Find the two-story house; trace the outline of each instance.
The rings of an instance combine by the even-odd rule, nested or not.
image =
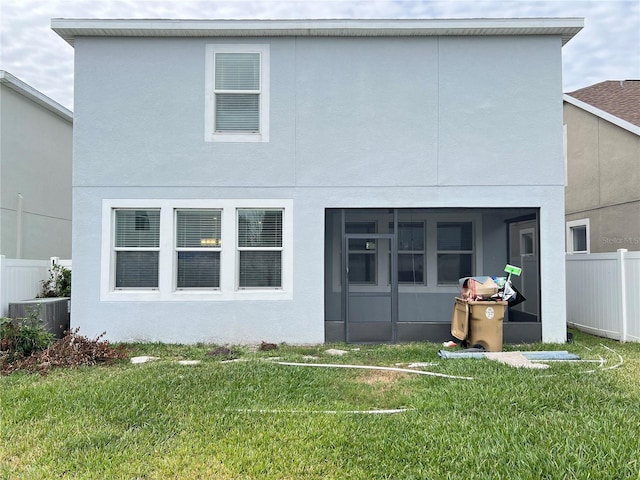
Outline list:
[[[567,133],[567,167],[566,212],[567,228],[566,233],[568,253],[594,253],[613,252],[622,248],[632,251],[640,251],[640,80],[622,80],[601,82],[564,95],[564,117]]]
[[[72,147],[73,121],[72,112],[8,72],[0,70],[0,254],[8,258],[47,259],[53,256],[71,259],[71,214],[72,210],[71,193]]]
[[[74,262],[72,324],[89,336],[106,331],[108,339],[232,343],[272,342],[315,343],[326,341],[389,342],[448,339],[454,298],[459,293],[458,278],[473,275],[502,275],[506,262],[524,266],[519,286],[527,298],[521,311],[507,312],[504,340],[560,342],[566,339],[564,251],[564,184],[561,49],[583,26],[582,19],[559,19],[357,20],[108,20],[54,19],[51,28],[75,48]]]

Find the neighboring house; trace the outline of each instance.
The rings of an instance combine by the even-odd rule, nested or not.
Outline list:
[[[53,256],[71,259],[71,211],[72,137],[73,123],[72,112],[7,72],[0,70],[0,254],[8,258],[47,259]]]
[[[594,253],[611,252],[621,248],[636,251],[640,251],[640,79],[602,82],[564,95],[564,120],[567,138],[566,237],[568,253]]]
[[[107,332],[107,339],[181,342],[252,343],[260,340],[301,344],[327,341],[386,342],[448,339],[455,295],[459,295],[458,278],[471,275],[502,275],[506,262],[524,265],[520,286],[527,297],[526,307],[510,312],[504,329],[506,341],[563,342],[566,338],[561,47],[582,28],[583,19],[336,20],[99,20],[53,19],[52,28],[75,48],[74,262],[72,324],[88,336]]]

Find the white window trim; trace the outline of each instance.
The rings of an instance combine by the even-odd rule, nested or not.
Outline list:
[[[590,253],[590,218],[582,219],[566,222],[566,254],[579,254]],[[577,227],[582,227],[582,226],[586,227],[586,251],[573,251],[573,229]]]
[[[119,199],[104,199],[102,203],[102,219],[100,293],[100,301],[182,301],[293,300],[293,199],[227,199],[223,200]],[[160,209],[160,238],[159,285],[157,289],[152,290],[114,289],[113,225],[114,217],[113,210],[119,208]],[[236,245],[237,241],[236,208],[275,209],[284,209],[283,231],[282,286],[278,288],[244,289],[237,289]],[[220,275],[220,289],[204,289],[175,290],[175,209],[222,209]]]
[[[270,44],[207,44],[205,50],[205,107],[204,130],[204,142],[269,142],[270,70]],[[215,53],[259,53],[261,69],[260,100],[260,133],[249,133],[215,132],[215,95],[214,91],[215,79]]]

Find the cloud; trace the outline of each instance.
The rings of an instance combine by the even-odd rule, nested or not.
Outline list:
[[[640,2],[636,0],[476,0],[269,0],[239,0],[231,1],[195,0],[1,0],[0,5],[0,68],[6,70],[68,108],[73,106],[73,49],[50,29],[50,18],[209,18],[226,19],[249,18],[265,19],[318,18],[438,18],[585,17],[585,28],[563,48],[564,91],[571,91],[603,80],[640,78]]]

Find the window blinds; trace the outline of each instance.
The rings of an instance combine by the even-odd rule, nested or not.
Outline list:
[[[220,284],[220,258],[221,236],[221,210],[185,210],[176,212],[176,235],[177,261],[176,288],[218,288]]]
[[[160,210],[125,210],[115,210],[115,259],[116,267],[115,288],[158,288],[158,274],[160,219]]]
[[[222,132],[258,132],[260,127],[260,107],[259,103],[260,89],[260,53],[215,53],[215,130]]]
[[[283,231],[282,226],[283,210],[239,209],[238,214],[239,281],[239,287],[243,288],[252,287],[282,287],[282,237]]]

